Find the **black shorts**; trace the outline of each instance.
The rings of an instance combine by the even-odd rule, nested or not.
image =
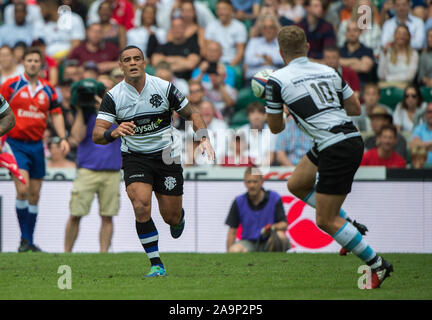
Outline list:
[[[133,182],[139,182],[151,184],[155,192],[162,194],[179,196],[183,194],[183,186],[184,182],[183,175],[183,170],[181,164],[174,163],[170,165],[164,163],[161,158],[149,158],[144,155],[124,153],[122,153],[124,177],[126,187]]]
[[[325,194],[337,194],[341,195],[350,193],[355,174],[360,165],[364,150],[364,144],[361,137],[354,137],[342,141],[326,148],[320,152],[314,147],[307,153],[308,159],[318,167],[318,182],[316,186],[316,191]]]

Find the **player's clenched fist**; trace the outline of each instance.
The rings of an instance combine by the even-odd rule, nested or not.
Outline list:
[[[134,129],[136,126],[133,121],[129,121],[131,122],[122,122],[111,134],[112,137],[114,138],[123,137],[127,135],[134,135]]]

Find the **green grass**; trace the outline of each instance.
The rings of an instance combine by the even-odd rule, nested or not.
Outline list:
[[[219,254],[168,253],[160,255],[167,268],[168,277],[162,278],[143,279],[143,275],[149,271],[149,263],[144,253],[100,254],[93,254],[1,253],[0,258],[0,299],[185,299],[270,299],[274,300],[281,299],[432,299],[432,254],[384,254],[385,258],[393,263],[395,271],[384,283],[381,289],[373,290],[359,290],[356,283],[361,275],[356,271],[362,263],[354,256],[341,257],[336,254],[298,254],[271,253]],[[57,272],[60,265],[69,265],[72,270],[72,290],[61,290],[56,286],[60,276]]]

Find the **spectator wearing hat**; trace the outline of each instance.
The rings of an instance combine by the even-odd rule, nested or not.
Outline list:
[[[80,65],[82,65],[86,62],[91,61],[96,62],[99,73],[108,73],[118,66],[119,49],[116,45],[110,42],[103,42],[102,26],[98,23],[94,23],[87,28],[87,37],[85,41],[75,48],[73,49],[68,58],[77,60]]]
[[[406,168],[406,160],[394,150],[397,142],[397,130],[395,126],[391,124],[387,124],[382,127],[379,132],[377,136],[377,147],[370,150],[365,153],[361,162],[361,166],[384,166],[387,168]]]
[[[377,147],[377,138],[381,130],[384,126],[393,125],[393,119],[392,115],[388,113],[386,109],[380,106],[376,106],[373,110],[371,114],[369,115],[371,127],[375,135],[368,137],[365,141],[365,149],[370,150]],[[394,150],[400,155],[405,159],[407,155],[407,143],[405,138],[401,134],[397,132],[396,135],[396,142],[394,146]]]
[[[26,22],[27,9],[27,5],[24,3],[17,3],[14,7],[14,22],[0,26],[0,46],[5,45],[12,47],[19,41],[25,42],[28,47],[33,39],[33,27],[30,23]]]

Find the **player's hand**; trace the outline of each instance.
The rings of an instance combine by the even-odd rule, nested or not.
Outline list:
[[[215,159],[215,154],[214,150],[209,141],[206,137],[203,141],[202,139],[198,147],[201,154],[202,156],[205,152],[206,153],[209,160],[214,161]]]
[[[70,150],[70,146],[67,140],[66,139],[62,139],[60,142],[60,148],[63,154],[63,155],[67,155],[68,154]]]
[[[111,134],[112,137],[116,139],[116,138],[123,137],[129,135],[134,135],[134,129],[136,126],[133,121],[129,121],[131,122],[122,122],[116,129],[115,128]]]

